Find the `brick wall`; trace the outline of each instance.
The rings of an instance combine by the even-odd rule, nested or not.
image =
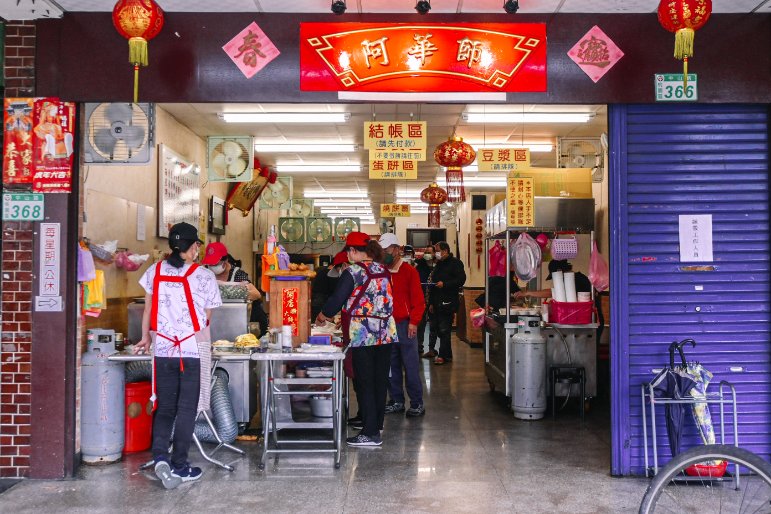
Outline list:
[[[0,305],[0,318],[2,322],[2,340],[0,344],[0,477],[21,477],[29,475],[31,392],[31,356],[32,246],[33,224],[29,222],[4,222],[2,228],[2,301]],[[13,22],[6,24],[4,75],[5,79],[5,96],[10,97],[23,97],[34,96],[35,22]]]

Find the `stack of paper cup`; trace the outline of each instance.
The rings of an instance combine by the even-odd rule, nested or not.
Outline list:
[[[577,295],[577,301],[580,302],[587,302],[591,301],[591,293],[589,292],[578,292]]]
[[[578,302],[577,297],[575,283],[575,272],[564,272],[564,287],[566,299],[567,302]]]
[[[562,271],[556,271],[552,273],[552,280],[554,286],[552,296],[555,300],[560,302],[564,302],[568,301],[566,297],[566,292],[565,283]]]

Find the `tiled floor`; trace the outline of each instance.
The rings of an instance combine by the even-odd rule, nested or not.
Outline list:
[[[549,417],[539,422],[516,421],[500,395],[490,394],[484,373],[482,352],[454,339],[455,362],[437,367],[424,360],[426,417],[411,420],[399,414],[387,415],[382,449],[346,449],[340,470],[333,469],[331,456],[282,456],[276,465],[271,460],[265,472],[258,471],[258,446],[254,443],[239,443],[249,454],[235,460],[236,470],[231,473],[204,463],[205,477],[199,482],[166,492],[151,474],[138,473],[137,466],[148,458],[148,453],[131,455],[123,463],[100,467],[82,467],[77,479],[64,481],[23,481],[0,496],[0,512],[35,512],[275,512],[352,513],[379,512],[523,512],[529,514],[551,512],[589,513],[604,512],[635,512],[648,481],[641,479],[622,479],[609,477],[610,437],[607,412],[596,405],[582,424],[574,408],[552,421]],[[192,461],[201,462],[193,453]]]

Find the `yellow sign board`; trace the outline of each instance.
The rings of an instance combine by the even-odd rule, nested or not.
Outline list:
[[[479,148],[477,155],[477,161],[479,172],[499,172],[503,171],[508,172],[530,168],[530,150],[527,148],[505,148],[498,147],[494,148]]]
[[[508,175],[516,177],[523,176],[534,178],[534,190],[535,196],[582,198],[592,198],[592,189],[591,168],[531,168],[523,171],[513,171]]]
[[[410,210],[410,205],[406,204],[401,204],[385,203],[380,206],[380,218],[389,217],[408,217],[411,215]]]
[[[369,179],[402,179],[413,180],[417,179],[417,161],[411,160],[369,160]]]
[[[426,160],[426,154],[425,150],[400,150],[396,149],[378,150],[369,150],[369,160],[407,160],[422,161]]]
[[[511,227],[531,227],[535,225],[534,212],[534,182],[533,178],[527,177],[515,177],[510,174],[507,180],[507,225]]]
[[[364,123],[364,147],[371,151],[388,152],[404,152],[419,153],[420,157],[413,157],[414,160],[425,160],[427,145],[427,123],[415,121],[391,121],[385,122],[369,121]]]

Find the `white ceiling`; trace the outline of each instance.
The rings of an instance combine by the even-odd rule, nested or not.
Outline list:
[[[331,0],[155,0],[166,12],[219,12],[274,13],[286,12],[299,13],[330,13]],[[520,13],[652,13],[656,11],[659,0],[520,0]],[[1,0],[0,5],[0,17],[8,20],[29,19],[61,16],[61,12],[78,12],[85,11],[110,12],[115,4],[115,0]],[[503,13],[502,0],[431,0],[431,13]],[[415,0],[347,0],[348,13],[414,13]],[[713,13],[730,13],[771,12],[771,0],[713,0]]]

